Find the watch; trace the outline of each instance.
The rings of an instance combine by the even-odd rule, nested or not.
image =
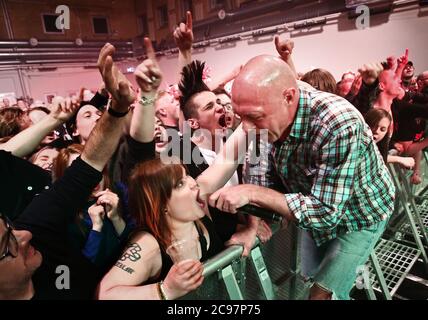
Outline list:
[[[113,109],[111,105],[112,105],[112,100],[110,100],[107,107],[107,111],[110,115],[114,117],[119,118],[126,116],[129,113],[130,109],[129,107],[128,110],[124,112],[119,112]]]
[[[111,108],[107,108],[109,109],[107,110],[110,115],[114,117],[119,118],[126,116],[129,113],[130,109],[129,107],[128,110],[124,112],[120,112],[116,111],[110,107]]]

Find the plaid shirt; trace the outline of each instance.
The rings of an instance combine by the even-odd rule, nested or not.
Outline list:
[[[386,219],[393,212],[395,189],[391,177],[373,140],[371,132],[361,115],[350,103],[336,95],[300,87],[300,98],[296,116],[290,134],[282,144],[271,146],[264,145],[266,151],[270,149],[269,162],[263,161],[258,168],[250,168],[246,181],[268,187],[272,187],[271,178],[273,169],[286,189],[285,199],[292,213],[297,219],[300,227],[311,231],[318,246],[342,234],[363,229]]]

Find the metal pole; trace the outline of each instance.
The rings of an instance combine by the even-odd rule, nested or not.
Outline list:
[[[5,23],[8,36],[9,40],[13,40],[14,36],[9,14],[8,13],[8,12],[5,0],[0,0],[0,4],[2,8],[5,19]]]

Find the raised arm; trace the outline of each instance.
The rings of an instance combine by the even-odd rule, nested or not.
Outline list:
[[[193,41],[194,40],[192,15],[190,11],[187,11],[186,16],[186,24],[182,23],[176,28],[173,34],[174,39],[178,47],[179,51],[179,63],[178,68],[177,83],[179,83],[181,79],[181,72],[184,66],[188,65],[192,61],[192,57],[191,53]]]
[[[406,49],[405,54],[399,58],[398,57],[397,63],[397,67],[395,72],[398,78],[399,76],[400,80],[402,76],[402,73],[407,64],[409,60],[409,51],[410,50]]]
[[[280,41],[279,36],[275,36],[275,46],[277,51],[280,56],[289,66],[293,72],[296,79],[298,78],[297,72],[291,55],[294,48],[294,42],[290,39]]]
[[[162,81],[162,74],[156,59],[155,53],[150,40],[151,39],[145,38],[144,41],[148,58],[138,66],[135,72],[136,80],[141,90],[141,100],[137,107],[135,108],[131,124],[130,135],[136,141],[145,143],[153,141],[155,117],[155,109],[154,105],[158,88]]]
[[[240,72],[243,66],[242,64],[233,69],[231,72],[227,73],[222,77],[215,81],[213,81],[208,84],[207,84],[210,89],[210,90],[214,90],[218,88],[224,88],[225,85],[230,81],[236,78]]]
[[[196,179],[201,189],[201,195],[208,195],[223,187],[236,170],[239,163],[243,163],[247,148],[247,134],[243,129],[241,124],[228,139],[216,157],[212,165],[211,165]]]
[[[53,109],[51,113],[39,122],[24,130],[5,143],[0,145],[0,150],[8,151],[18,157],[24,157],[32,153],[46,136],[48,134],[70,118],[77,110],[78,104],[69,98],[65,99],[61,97],[55,97],[53,101]]]
[[[112,96],[112,101],[108,111],[104,113],[93,130],[82,154],[81,158],[92,167],[101,172],[114,152],[116,148],[122,132],[122,128],[125,122],[125,116],[129,110],[129,106],[135,101],[135,95],[131,88],[129,82],[126,78],[117,68],[114,64],[112,58],[115,48],[111,44],[107,43],[101,50],[98,61],[98,66],[107,89]]]

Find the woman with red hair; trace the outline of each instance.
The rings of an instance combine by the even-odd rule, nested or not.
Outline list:
[[[122,256],[111,270],[105,275],[98,288],[98,299],[149,299],[153,300],[164,299],[176,299],[199,287],[203,281],[201,262],[222,250],[223,244],[216,234],[208,209],[208,196],[224,186],[234,173],[238,164],[243,162],[246,151],[246,134],[240,125],[229,138],[213,162],[196,180],[187,174],[185,167],[175,158],[149,160],[138,164],[127,181],[129,190],[129,209],[137,224],[137,229]],[[154,130],[154,110],[153,106],[162,77],[151,43],[146,37],[145,42],[148,58],[136,68],[135,74],[143,96],[139,107],[134,111],[130,131],[131,137],[140,142],[152,141]],[[187,260],[174,264],[166,252],[168,247],[176,240],[189,240],[198,242],[199,260]],[[140,121],[147,122],[142,126]]]
[[[173,241],[186,239],[197,240],[199,245],[200,260],[205,260],[222,250],[223,244],[216,234],[208,210],[208,196],[225,185],[236,169],[238,163],[237,156],[242,159],[245,154],[246,135],[240,126],[228,140],[212,165],[203,172],[196,180],[187,175],[185,167],[177,161],[176,164],[165,164],[159,159],[143,162],[135,168],[129,180],[129,208],[137,223],[137,230],[121,257],[99,284],[98,299],[176,299],[199,287],[203,281],[201,261],[195,260],[189,260],[174,264],[166,251]],[[234,162],[227,158],[234,154]],[[240,150],[239,154],[233,151]]]

